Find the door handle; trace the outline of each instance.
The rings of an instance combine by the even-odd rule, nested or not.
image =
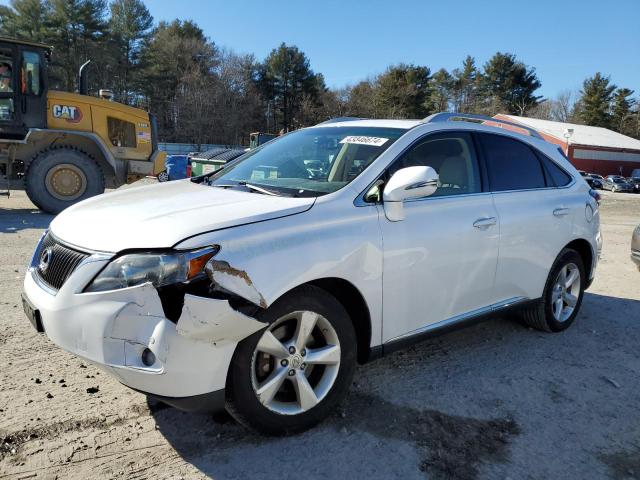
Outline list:
[[[491,226],[496,225],[496,217],[488,217],[484,218],[481,218],[475,221],[473,224],[474,227],[480,229],[485,229]]]
[[[557,208],[553,210],[553,215],[557,217],[560,217],[568,215],[570,212],[569,208]]]

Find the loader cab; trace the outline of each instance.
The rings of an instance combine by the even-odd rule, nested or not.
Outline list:
[[[46,124],[47,92],[47,79],[46,68],[51,49],[45,45],[24,41],[0,37],[0,139],[17,140],[23,139],[30,128],[44,128]]]

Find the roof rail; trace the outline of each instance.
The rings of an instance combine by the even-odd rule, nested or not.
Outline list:
[[[357,117],[335,117],[317,124],[318,125],[323,125],[342,122],[351,121],[367,120],[365,119],[367,118]]]
[[[430,115],[421,121],[422,124],[450,121],[466,121],[478,123],[492,122],[494,123],[512,126],[526,131],[533,137],[544,140],[544,138],[534,129],[525,125],[520,124],[484,115],[461,113],[441,112]]]

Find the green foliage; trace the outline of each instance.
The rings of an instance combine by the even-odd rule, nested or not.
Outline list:
[[[525,115],[527,111],[535,107],[540,102],[541,98],[533,93],[541,86],[534,69],[517,60],[514,54],[497,52],[485,65],[483,74],[480,80],[480,86],[484,99],[484,109],[489,112],[500,112],[519,115]]]
[[[0,31],[9,36],[37,42],[47,42],[46,24],[47,18],[47,10],[43,0],[11,0],[11,7],[0,6]]]
[[[53,45],[55,53],[52,65],[53,80],[52,85],[63,89],[72,91],[77,88],[77,73],[80,67],[86,60],[100,58],[102,53],[101,44],[105,39],[106,23],[105,24],[106,6],[105,0],[49,0],[45,3],[46,11],[45,30],[47,38],[47,43]],[[91,71],[100,76],[104,74],[105,65],[95,61]]]
[[[422,118],[432,112],[430,93],[430,72],[429,67],[401,64],[396,66],[389,67],[383,74],[378,77],[376,84],[376,94],[378,98],[380,107],[388,118]]]
[[[431,80],[431,111],[434,112],[449,111],[454,95],[455,78],[445,69],[439,69],[433,76]]]
[[[619,88],[615,93],[612,100],[612,106],[611,125],[613,129],[621,133],[629,135],[633,135],[632,125],[634,112],[631,111],[636,101],[630,98],[634,92],[627,88]]]
[[[611,125],[611,103],[616,86],[610,83],[609,77],[597,72],[594,76],[586,79],[583,83],[583,87],[581,91],[581,97],[579,101],[579,117],[582,122],[588,125],[609,128]]]
[[[454,69],[453,74],[452,99],[455,112],[463,113],[475,113],[478,94],[478,85],[481,75],[476,66],[474,58],[468,55],[463,62],[462,69]]]
[[[303,125],[298,117],[302,102],[305,97],[313,102],[325,88],[323,77],[314,73],[310,66],[309,60],[304,53],[294,46],[288,46],[283,42],[277,49],[273,49],[267,58],[258,68],[258,84],[263,97],[274,107],[269,113],[273,116],[274,124],[280,125],[283,131],[288,131],[293,127],[297,128]]]
[[[178,100],[186,101],[187,98],[194,98],[195,91],[200,91],[204,95],[211,79],[207,76],[217,63],[217,51],[214,44],[208,41],[203,32],[194,22],[175,20],[170,23],[162,22],[157,26],[143,52],[146,67],[144,71],[145,82],[141,88],[151,111],[157,115],[159,125],[164,137],[177,141],[181,119],[192,112],[186,112],[183,116],[178,110]]]
[[[110,5],[109,31],[110,41],[113,47],[115,80],[114,87],[116,98],[125,103],[135,103],[132,92],[141,88],[145,82],[140,68],[142,65],[141,54],[144,43],[150,36],[153,25],[153,18],[144,4],[141,0],[114,0]]]

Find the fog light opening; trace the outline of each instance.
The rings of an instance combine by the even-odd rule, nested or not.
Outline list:
[[[148,348],[145,348],[142,353],[141,358],[142,363],[146,366],[150,367],[151,366],[156,362],[156,358],[154,353]]]

